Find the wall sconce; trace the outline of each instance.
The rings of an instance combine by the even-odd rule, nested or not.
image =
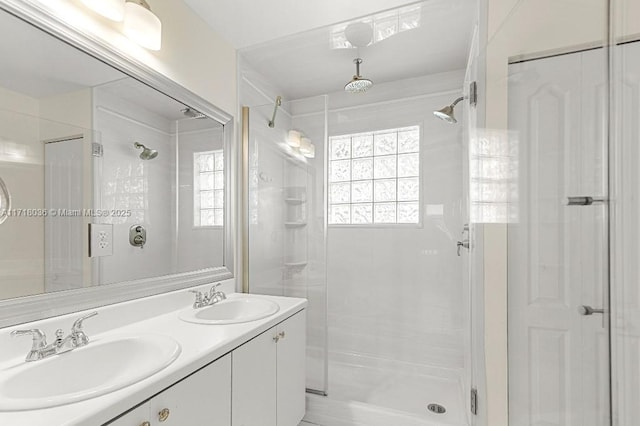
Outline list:
[[[148,3],[144,0],[126,0],[124,7],[124,14],[123,31],[128,38],[142,46],[148,49],[157,51],[161,49],[161,41],[162,37],[161,33],[162,27],[160,19],[152,12]]]
[[[292,147],[295,148],[299,148],[301,144],[301,139],[302,135],[301,132],[294,130],[289,130],[287,140],[287,144]]]
[[[120,22],[123,21],[123,33],[131,40],[145,48],[156,51],[161,49],[162,29],[162,25],[160,19],[152,12],[150,7],[146,0],[82,0],[85,5],[97,13],[111,20]]]
[[[301,154],[307,158],[314,158],[315,156],[315,145],[311,142],[310,138],[302,137],[300,141],[300,145],[299,150]]]
[[[82,0],[85,5],[97,13],[111,20],[121,22],[124,18],[124,12],[125,0]]]

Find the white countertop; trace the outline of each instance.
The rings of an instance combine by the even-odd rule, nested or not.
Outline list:
[[[171,337],[180,343],[182,350],[177,359],[165,369],[135,384],[105,395],[76,403],[50,408],[27,411],[0,412],[0,426],[68,426],[72,425],[93,426],[101,425],[170,386],[189,374],[219,358],[249,340],[306,307],[308,302],[304,299],[272,296],[247,295],[251,297],[270,299],[279,304],[280,310],[272,316],[252,322],[224,325],[204,325],[185,322],[178,318],[179,311],[190,306],[193,300],[193,295],[184,290],[94,309],[99,315],[86,321],[84,328],[90,339],[95,340],[117,336],[153,333]],[[11,339],[8,334],[15,329],[40,328],[46,332],[50,341],[53,337],[55,329],[60,328],[67,331],[74,319],[89,311],[84,311],[0,330],[0,375],[8,369],[22,363],[31,346],[31,339]],[[73,380],[73,372],[69,372],[69,380]],[[233,287],[231,283],[222,288]],[[202,286],[198,289],[204,289],[210,286]]]

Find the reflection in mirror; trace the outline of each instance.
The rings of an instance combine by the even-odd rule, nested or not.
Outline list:
[[[0,217],[6,214],[6,221],[0,225],[0,299],[4,299],[201,270],[224,265],[224,178],[223,125],[1,10],[0,26],[13,37],[0,40],[0,55],[4,58],[0,73],[0,176],[13,203],[8,210],[8,197],[2,197]]]

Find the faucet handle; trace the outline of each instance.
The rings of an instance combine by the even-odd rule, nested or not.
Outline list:
[[[218,283],[211,287],[210,293],[211,297],[211,298],[215,300],[213,303],[216,303],[222,300],[226,300],[226,294],[222,291],[217,289],[222,285],[222,283]]]
[[[197,290],[189,290],[190,293],[194,293],[195,295],[195,300],[193,304],[193,308],[196,309],[202,307],[203,301],[203,295],[201,291]]]
[[[38,329],[31,329],[27,330],[15,330],[11,332],[11,336],[15,337],[26,336],[32,336],[33,340],[32,350],[44,348],[46,345],[46,335],[42,330]]]
[[[98,315],[98,311],[94,311],[79,318],[73,323],[72,328],[72,332],[78,332],[82,331],[83,323],[83,321],[94,316]]]
[[[75,347],[79,347],[87,345],[89,342],[88,336],[84,333],[83,328],[83,321],[89,318],[97,315],[99,313],[94,311],[90,313],[79,318],[73,323],[71,331],[71,335]]]
[[[195,294],[196,302],[197,302],[201,301],[203,297],[203,293],[201,291],[197,290],[189,290],[189,292]]]

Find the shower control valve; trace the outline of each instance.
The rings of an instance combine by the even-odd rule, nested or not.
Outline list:
[[[141,225],[134,225],[130,227],[129,237],[129,241],[132,246],[137,247],[143,248],[146,243],[146,229]]]

